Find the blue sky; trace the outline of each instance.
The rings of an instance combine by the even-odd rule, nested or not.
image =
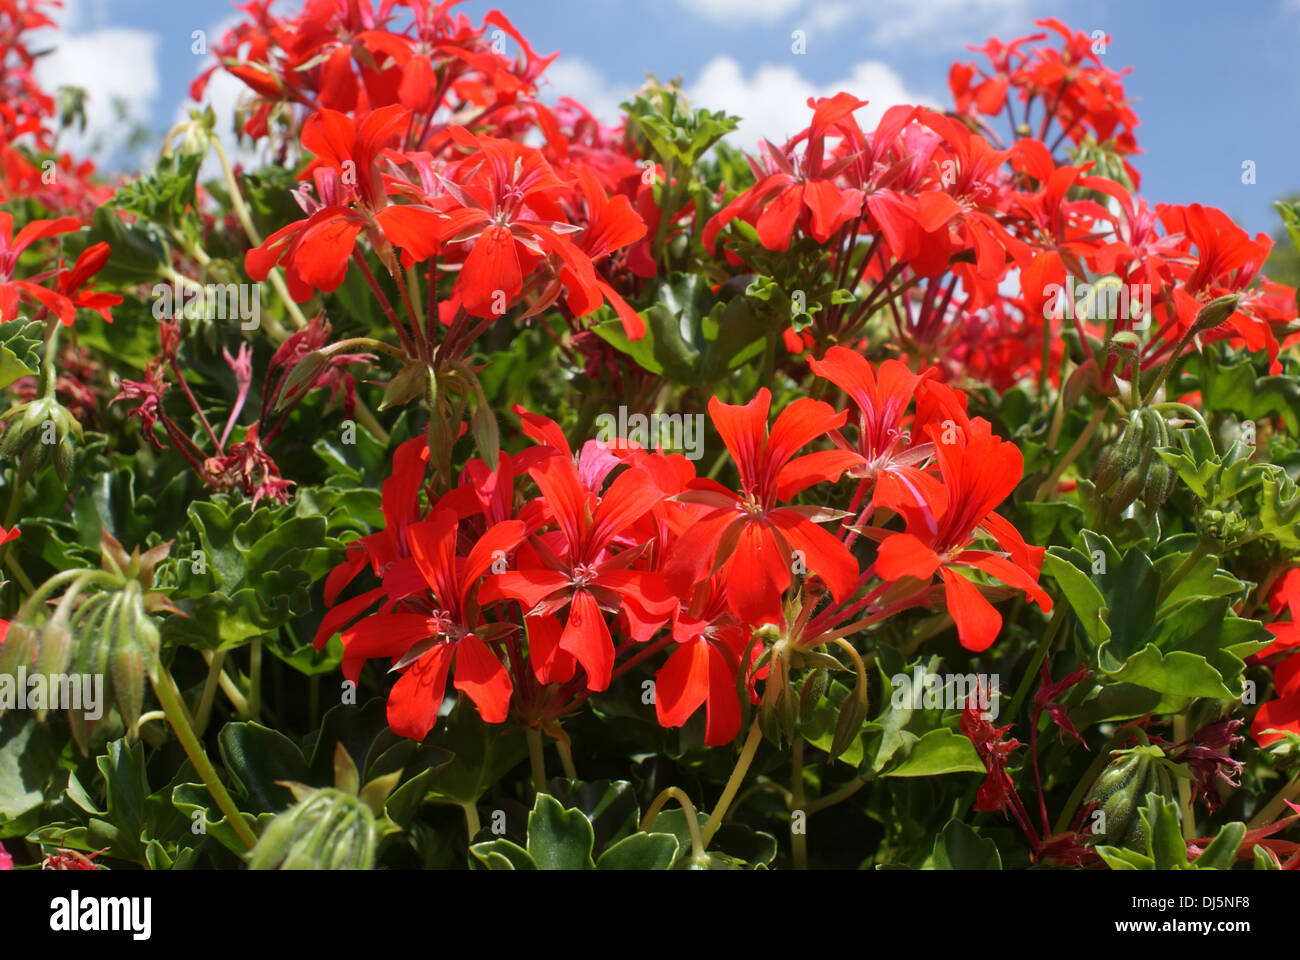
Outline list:
[[[552,68],[549,95],[575,95],[605,116],[652,71],[663,78],[680,76],[697,105],[730,110],[749,119],[736,138],[742,147],[760,135],[780,139],[806,123],[805,97],[845,89],[872,102],[862,119],[896,102],[948,103],[946,70],[953,59],[975,59],[965,45],[1032,32],[1034,19],[1053,15],[1082,31],[1104,30],[1112,38],[1104,58],[1113,68],[1134,67],[1125,83],[1140,116],[1142,193],[1154,202],[1201,202],[1219,206],[1252,231],[1277,229],[1272,200],[1300,189],[1300,0],[1256,0],[1232,5],[1216,0],[708,0],[471,0],[458,8],[477,19],[495,6],[503,10],[541,53],[562,52]],[[92,130],[111,148],[126,136],[107,101],[117,96],[129,104],[131,117],[161,134],[184,108],[189,80],[206,62],[191,53],[192,30],[216,33],[235,13],[228,0],[67,0],[63,45],[41,67],[46,83],[74,83],[90,89]],[[217,83],[211,93],[217,107],[229,107],[235,85]],[[807,54],[791,53],[791,32],[806,31]],[[1255,161],[1256,184],[1241,183],[1244,160]]]

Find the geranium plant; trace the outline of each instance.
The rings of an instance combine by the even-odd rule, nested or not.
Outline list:
[[[5,573],[0,661],[0,867],[623,869],[805,867],[1295,868],[1300,865],[1300,445],[1296,291],[1261,272],[1274,244],[1206,205],[1149,204],[1140,194],[1136,118],[1120,73],[1101,62],[1091,37],[1052,19],[951,66],[947,107],[892,106],[866,126],[867,89],[809,99],[803,130],[745,153],[728,143],[737,119],[650,77],[610,128],[574,100],[539,100],[549,65],[499,10],[472,16],[452,0],[311,0],[292,10],[248,0],[190,92],[198,103],[216,71],[243,82],[236,130],[197,107],[167,134],[157,163],[133,176],[106,175],[55,148],[68,111],[33,79],[32,31],[50,26],[51,0],[0,2],[0,561]],[[1298,242],[1300,209],[1281,205]]]

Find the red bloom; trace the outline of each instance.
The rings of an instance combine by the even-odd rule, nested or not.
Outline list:
[[[344,675],[355,683],[366,658],[390,657],[402,675],[390,692],[387,709],[390,728],[400,735],[422,740],[437,721],[449,671],[455,662],[454,686],[472,699],[486,722],[499,723],[506,719],[513,687],[507,671],[483,639],[501,631],[500,625],[490,631],[482,626],[471,590],[497,557],[516,548],[526,532],[521,522],[509,519],[490,528],[462,561],[456,554],[458,519],[453,511],[437,510],[431,520],[410,525],[405,531],[413,576],[405,572],[384,579],[390,599],[401,603],[404,612],[376,613],[343,631]]]
[[[929,403],[927,411],[908,427],[907,409],[921,387],[935,371],[931,368],[917,375],[900,361],[891,359],[881,362],[878,373],[861,354],[836,345],[827,351],[823,360],[809,360],[812,372],[836,384],[853,400],[858,410],[856,450],[864,462],[849,469],[849,474],[869,479],[885,491],[883,496],[895,502],[911,500],[918,505],[927,504],[933,512],[941,509],[943,490],[937,479],[917,466],[933,456],[933,445],[927,442],[913,442],[913,437],[932,413],[943,413],[934,402]],[[946,400],[955,394],[940,386],[938,396]],[[964,420],[964,411],[954,405],[950,412]]]
[[[680,536],[664,572],[676,591],[683,594],[717,569],[725,572],[729,608],[746,623],[775,622],[780,615],[782,595],[790,584],[796,559],[827,582],[836,600],[841,602],[854,592],[858,581],[858,564],[844,545],[816,524],[841,515],[815,506],[776,506],[816,483],[835,480],[848,468],[863,462],[858,453],[842,450],[823,451],[796,458],[796,452],[812,440],[845,423],[846,413],[835,413],[828,404],[808,398],[797,399],[779,414],[769,434],[767,424],[771,395],[765,387],[746,405],[727,405],[712,397],[709,403],[710,415],[740,472],[740,495],[706,479],[693,480],[677,500],[707,507],[698,523]]]
[[[1262,704],[1257,711],[1250,727],[1251,735],[1262,747],[1284,738],[1287,733],[1300,735],[1300,655],[1290,655],[1274,669],[1275,698]]]
[[[852,123],[852,113],[867,103],[843,92],[816,102],[811,125],[806,133],[807,145],[800,158],[765,142],[766,153],[771,169],[765,175],[756,167],[758,182],[741,194],[709,220],[702,235],[705,247],[712,252],[719,230],[737,216],[754,222],[761,243],[769,250],[787,250],[795,228],[802,223],[810,235],[820,243],[825,244],[838,228],[861,213],[864,196],[862,190],[837,186],[834,180],[847,163],[837,162],[826,168],[824,153],[825,136],[843,124]]]
[[[121,304],[123,299],[120,295],[94,292],[88,289],[92,279],[106,264],[111,254],[110,245],[104,241],[88,247],[80,254],[73,268],[62,271],[59,276],[59,293],[70,300],[75,308],[95,309],[107,323],[113,322],[108,308]],[[71,325],[71,319],[64,319],[64,325]]]
[[[433,210],[407,205],[388,205],[377,159],[388,143],[409,117],[401,105],[393,105],[368,113],[357,122],[337,111],[323,110],[311,116],[303,126],[302,145],[316,155],[318,163],[338,177],[327,182],[339,192],[338,201],[312,211],[309,216],[281,228],[245,255],[245,268],[252,280],[263,281],[276,264],[284,264],[291,297],[299,303],[310,299],[317,290],[330,293],[342,285],[358,234],[368,229],[379,246],[381,237],[418,260],[427,259],[437,247],[433,235],[438,216]]]
[[[751,634],[727,607],[724,583],[719,575],[695,586],[689,609],[680,609],[674,619],[673,636],[677,646],[656,675],[655,703],[658,722],[665,727],[681,727],[702,705],[706,707],[705,745],[722,745],[732,741],[740,729],[741,715],[737,692],[737,678]]]
[[[1023,591],[1044,610],[1050,610],[1053,602],[1037,583],[1044,549],[1027,546],[1015,527],[993,511],[1010,493],[1022,477],[1023,459],[1015,445],[993,436],[988,422],[976,417],[962,430],[964,442],[942,443],[942,427],[928,427],[944,481],[945,503],[938,513],[911,500],[893,500],[879,504],[893,508],[907,517],[907,532],[888,535],[880,545],[875,570],[888,581],[910,576],[929,583],[937,571],[944,583],[948,609],[954,618],[962,646],[980,652],[992,644],[1001,628],[1001,616],[973,583],[953,570],[954,565],[972,567]],[[978,530],[988,534],[1002,547],[1006,554],[968,548]]]
[[[71,325],[75,315],[75,307],[68,297],[28,280],[13,279],[20,255],[31,245],[41,239],[78,230],[82,224],[74,217],[65,217],[49,220],[33,220],[22,228],[15,237],[13,233],[13,215],[7,212],[0,212],[0,322],[17,318],[19,298],[26,298],[37,302],[55,313],[64,325]]]
[[[467,312],[482,319],[501,315],[523,290],[526,277],[546,258],[554,258],[557,279],[530,310],[534,313],[553,302],[562,288],[568,291],[568,306],[578,317],[596,310],[609,296],[630,333],[643,333],[639,318],[595,272],[592,260],[637,240],[636,214],[625,203],[605,203],[601,189],[591,181],[583,184],[592,220],[582,250],[563,236],[581,229],[566,222],[554,196],[564,186],[538,150],[508,140],[476,136],[456,126],[450,132],[455,143],[475,151],[457,167],[461,182],[441,177],[441,184],[459,206],[445,213],[438,237],[447,245],[473,242],[454,288]]]
[[[629,637],[638,642],[648,640],[678,605],[658,573],[628,569],[640,551],[612,552],[615,540],[664,497],[646,472],[630,468],[621,473],[599,499],[583,485],[574,463],[564,455],[552,455],[529,469],[558,525],[558,536],[532,538],[538,562],[525,565],[521,555],[520,569],[497,574],[485,583],[481,595],[484,604],[508,597],[521,603],[526,615],[544,620],[568,606],[569,612],[561,634],[555,637],[555,622],[538,624],[544,632],[540,643],[530,637],[531,657],[543,683],[572,677],[569,656],[586,671],[588,690],[605,690],[610,683],[615,650],[602,610],[627,615]]]

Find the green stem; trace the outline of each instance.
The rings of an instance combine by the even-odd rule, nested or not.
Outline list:
[[[775,373],[775,365],[777,334],[774,328],[769,328],[767,333],[760,382],[761,386],[771,390]]]
[[[1067,605],[1062,601],[1058,601],[1052,617],[1037,644],[1032,660],[1015,693],[1007,716],[1014,720],[1036,677],[1043,662],[1055,641],[1058,632],[1064,620],[1064,615]]]
[[[706,859],[706,843],[700,831],[698,815],[688,795],[678,787],[668,787],[658,795],[647,810],[641,826],[641,831],[648,833],[659,813],[670,799],[675,799],[683,809],[691,842],[693,860],[702,864]]]
[[[1108,405],[1102,405],[1097,407],[1086,427],[1048,477],[1038,489],[1033,502],[1041,502],[1053,491],[1064,472],[1086,448],[1101,424],[1108,410]]]
[[[1187,777],[1176,777],[1181,815],[1181,823],[1184,840],[1190,842],[1196,838],[1194,813],[1193,809],[1191,783]],[[1188,741],[1187,718],[1185,714],[1178,714],[1173,719],[1173,733],[1176,744]]]
[[[150,677],[152,686],[169,723],[190,760],[218,807],[246,847],[250,850],[256,845],[257,839],[218,777],[202,746],[195,735],[179,692],[170,674],[160,670],[160,678]]]
[[[118,586],[122,583],[120,576],[101,570],[74,569],[60,572],[47,580],[30,595],[12,619],[19,622],[27,622],[35,607],[61,585],[71,580],[84,578],[78,589],[93,583],[97,583],[106,586]]]
[[[465,816],[468,842],[472,844],[480,829],[480,822],[476,804],[472,801],[461,804]]]
[[[1196,546],[1180,565],[1162,585],[1157,595],[1156,602],[1157,608],[1164,602],[1174,589],[1210,552],[1204,543],[1198,542]]]
[[[856,777],[831,793],[809,804],[805,808],[806,812],[809,817],[814,813],[826,809],[839,803],[853,795],[866,784],[867,780],[860,777]]]
[[[215,149],[221,165],[225,183],[230,196],[233,211],[250,241],[257,247],[263,242],[260,235],[253,223],[225,151],[218,137],[213,136],[210,141]],[[288,314],[297,328],[301,329],[308,326],[308,321],[298,305],[292,298],[278,267],[271,267],[267,277],[283,303]]]
[[[579,780],[574,762],[571,743],[567,737],[557,737],[556,746],[566,778],[573,780]]]
[[[791,814],[802,813],[803,817],[802,831],[795,831],[791,823],[791,845],[794,868],[800,870],[807,870],[807,812],[804,803],[803,764],[804,742],[802,736],[795,735],[792,745],[792,765],[790,803]]]
[[[226,651],[218,651],[209,663],[207,675],[195,715],[195,726],[197,735],[201,737],[206,731],[212,705],[214,700],[219,678],[223,668],[226,655]]]
[[[543,748],[542,732],[539,727],[527,726],[524,731],[528,747],[532,780],[535,796],[543,792],[546,784],[545,766]]]
[[[757,715],[753,721],[739,757],[724,788],[722,795],[711,813],[703,832],[703,843],[706,848],[719,828],[727,810],[739,789],[757,750],[762,735]]]
[[[1255,829],[1271,823],[1285,809],[1287,801],[1295,801],[1300,795],[1300,772],[1272,798],[1265,806],[1260,809],[1250,821],[1248,825],[1250,829]]]
[[[247,700],[249,716],[255,721],[260,718],[261,700],[261,682],[263,651],[262,637],[256,637],[251,641],[250,650],[250,662],[249,691]]]
[[[34,584],[26,574],[16,557],[16,556],[9,554],[4,557],[4,565],[10,570],[25,592],[29,594],[36,589]]]

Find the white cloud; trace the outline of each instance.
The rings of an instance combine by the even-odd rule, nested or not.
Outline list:
[[[821,0],[799,17],[794,26],[803,28],[811,34],[820,36],[832,34],[835,30],[847,23],[853,16],[855,12],[851,3],[840,0]]]
[[[846,77],[820,86],[802,77],[792,65],[761,65],[747,78],[737,60],[721,54],[706,65],[697,80],[686,88],[693,105],[713,110],[723,109],[742,118],[739,129],[727,138],[736,146],[752,150],[762,137],[779,144],[808,125],[812,113],[807,104],[808,97],[829,97],[843,90],[870,102],[855,115],[866,130],[874,126],[888,107],[900,104],[929,103],[928,99],[906,89],[902,79],[890,66],[878,61],[862,61],[854,65]]]
[[[871,42],[883,45],[923,39],[929,43],[980,42],[990,35],[1030,33],[1034,31],[1033,20],[1037,14],[1032,13],[1030,0],[873,0],[870,13],[862,18],[862,26],[867,29]]]
[[[129,28],[112,27],[79,33],[62,33],[52,38],[53,50],[38,60],[35,73],[38,82],[51,91],[62,85],[85,89],[87,127],[83,134],[74,127],[60,136],[59,147],[78,155],[94,152],[94,158],[101,162],[125,145],[135,124],[149,124],[152,105],[160,90],[157,56],[162,39],[158,34]],[[72,23],[84,23],[86,10],[80,7],[67,11]],[[125,109],[125,116],[119,113],[118,102]]]
[[[631,88],[624,90],[612,86],[600,71],[580,58],[569,56],[561,56],[550,65],[543,76],[546,82],[539,91],[539,98],[550,105],[562,97],[570,97],[584,105],[594,116],[605,124],[614,125],[618,122],[620,112],[619,106],[632,92]]]
[[[690,12],[703,18],[730,26],[741,26],[754,22],[770,24],[791,13],[801,5],[802,0],[679,0],[680,5]]]

